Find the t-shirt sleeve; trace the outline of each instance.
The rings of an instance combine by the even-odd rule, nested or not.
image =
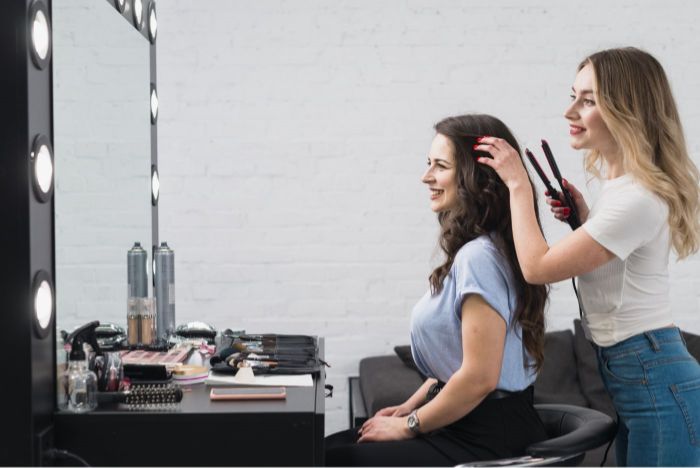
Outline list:
[[[608,197],[600,201],[601,205],[594,215],[584,223],[583,227],[592,238],[619,258],[624,261],[633,251],[647,243],[654,238],[663,224],[667,221],[667,211],[663,202],[652,195],[639,191],[629,191],[619,196]]]
[[[508,327],[510,323],[509,288],[502,264],[503,260],[497,256],[497,253],[482,245],[468,245],[468,248],[459,252],[454,261],[455,288],[456,294],[454,305],[454,312],[461,321],[462,313],[462,303],[469,294],[478,294],[498,313],[502,316]]]

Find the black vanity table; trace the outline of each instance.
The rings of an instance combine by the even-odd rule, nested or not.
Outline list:
[[[183,387],[185,391],[182,402],[173,411],[135,411],[101,408],[89,413],[77,414],[61,411],[54,414],[55,444],[57,448],[75,453],[92,466],[242,466],[321,466],[324,460],[324,445],[325,377],[323,371],[314,379],[314,387],[286,387],[287,400],[253,401],[209,401],[210,386],[201,383]],[[323,357],[323,340],[319,339],[319,355]]]

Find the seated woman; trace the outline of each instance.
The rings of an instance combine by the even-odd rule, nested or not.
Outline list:
[[[476,135],[493,135],[506,140],[516,149],[517,143],[509,130],[499,119],[486,115],[466,115],[444,119],[438,123],[428,158],[428,168],[421,180],[429,187],[431,209],[438,214],[441,231],[439,243],[447,258],[429,277],[430,289],[414,307],[411,324],[411,347],[418,369],[430,378],[403,404],[380,410],[361,427],[329,436],[326,440],[326,464],[330,466],[437,466],[523,455],[527,445],[546,439],[545,430],[533,406],[532,385],[543,360],[544,332],[544,308],[548,292],[546,287],[527,284],[519,267],[512,237],[508,189],[493,170],[477,163],[474,149]]]

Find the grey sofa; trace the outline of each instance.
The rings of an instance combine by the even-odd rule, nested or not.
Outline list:
[[[559,403],[592,408],[616,419],[616,414],[598,372],[596,355],[590,343],[586,340],[578,318],[574,323],[574,331],[568,330],[548,332],[545,336],[545,362],[535,383],[535,403]],[[359,367],[359,377],[350,378],[350,426],[358,425],[381,408],[402,403],[421,385],[423,379],[416,369],[407,346],[398,346],[395,355],[369,357],[361,360]],[[603,458],[606,446],[588,452],[582,463],[585,466],[599,466]],[[700,336],[683,332],[689,350],[696,359],[700,359]],[[606,466],[615,466],[614,442],[606,459]]]

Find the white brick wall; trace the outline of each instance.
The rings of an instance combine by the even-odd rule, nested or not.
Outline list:
[[[347,427],[346,376],[355,374],[361,357],[391,352],[394,345],[408,343],[409,314],[414,302],[426,291],[437,225],[420,178],[432,134],[431,125],[444,116],[467,112],[492,112],[510,125],[524,144],[535,148],[540,137],[548,138],[567,178],[582,187],[581,156],[568,148],[567,124],[562,117],[577,64],[586,54],[604,47],[635,45],[653,52],[667,68],[683,115],[691,151],[699,162],[700,93],[693,78],[700,70],[696,41],[700,9],[694,1],[671,2],[637,1],[572,3],[551,1],[325,1],[201,2],[162,0],[158,5],[160,28],[158,58],[161,110],[159,152],[162,187],[160,233],[176,249],[178,320],[204,317],[217,326],[243,327],[252,331],[302,332],[325,335],[329,382],[337,388],[333,400],[327,400],[327,433]],[[674,312],[679,325],[699,333],[700,258],[673,265]],[[578,314],[571,285],[567,281],[554,286],[548,317],[549,329],[567,328]],[[556,241],[568,231],[545,217],[546,235]]]
[[[159,124],[159,166],[161,177],[160,234],[176,251],[177,322],[202,318],[220,328],[242,328],[255,332],[306,333],[326,336],[326,359],[332,364],[327,381],[335,386],[335,397],[326,401],[327,433],[347,427],[347,376],[356,374],[361,357],[393,352],[393,346],[408,343],[409,311],[427,287],[427,277],[435,263],[436,221],[429,209],[427,192],[419,180],[436,121],[445,116],[468,112],[486,112],[502,117],[525,145],[536,148],[541,137],[548,138],[565,176],[580,187],[585,185],[580,155],[568,148],[567,124],[562,117],[578,62],[588,53],[604,47],[635,45],[653,52],[667,68],[681,110],[691,151],[699,164],[700,91],[694,78],[700,71],[697,44],[699,5],[692,0],[668,2],[622,0],[617,2],[590,1],[580,5],[555,1],[362,0],[224,1],[163,0],[159,1],[158,81],[161,110]],[[700,257],[672,265],[674,311],[678,325],[699,333]],[[578,311],[569,282],[554,286],[547,318],[549,329],[569,328]],[[568,231],[544,215],[547,238],[554,242]]]
[[[219,327],[243,327],[251,331],[303,332],[325,336],[329,383],[336,387],[335,398],[326,402],[327,433],[347,427],[346,377],[356,374],[361,357],[391,352],[394,345],[407,343],[410,307],[426,291],[437,227],[419,179],[432,134],[431,125],[444,116],[466,112],[492,112],[512,127],[524,145],[536,146],[540,137],[547,137],[559,158],[563,173],[573,182],[584,186],[580,155],[568,149],[564,111],[578,61],[595,49],[632,44],[654,52],[667,68],[684,117],[690,147],[697,160],[700,92],[692,78],[699,70],[696,42],[698,5],[694,2],[588,2],[579,9],[567,2],[359,1],[198,2],[162,0],[158,5],[160,32],[158,47],[159,87],[162,106],[159,143],[162,186],[160,233],[177,251],[178,321],[203,317]],[[700,289],[699,258],[673,266],[675,312],[678,324],[696,332]],[[547,321],[551,329],[567,328],[578,314],[570,285],[566,281],[554,287]],[[568,231],[545,217],[547,238],[555,241]]]

